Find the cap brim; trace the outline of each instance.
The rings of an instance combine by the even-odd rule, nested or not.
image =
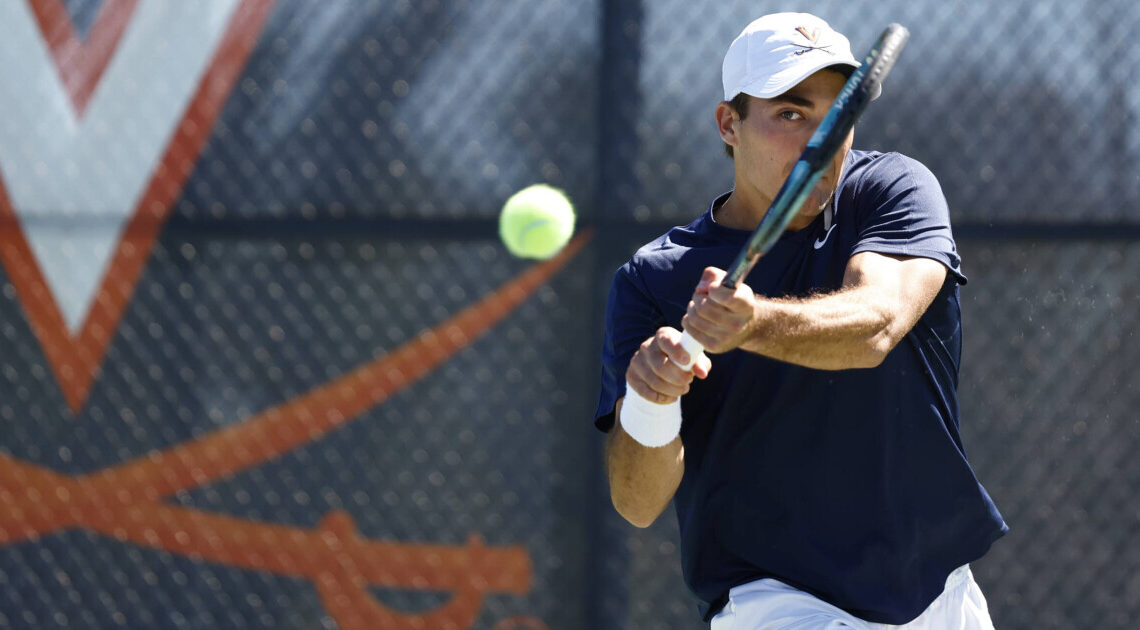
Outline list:
[[[759,98],[773,98],[784,93],[818,71],[835,66],[842,66],[853,70],[862,65],[857,62],[853,63],[848,61],[835,61],[831,59],[825,59],[816,64],[796,67],[774,75],[763,81],[744,86],[740,92]],[[881,84],[872,95],[872,100],[878,98],[881,93]]]

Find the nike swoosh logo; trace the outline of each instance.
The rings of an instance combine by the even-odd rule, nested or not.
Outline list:
[[[825,244],[830,235],[835,229],[835,224],[833,223],[831,227],[826,231],[824,235],[816,240],[813,244],[814,249],[818,250]]]

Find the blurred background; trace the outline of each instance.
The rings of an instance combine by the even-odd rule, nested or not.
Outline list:
[[[966,347],[960,388],[964,440],[974,466],[1013,529],[974,569],[999,628],[1135,628],[1140,621],[1140,419],[1140,342],[1140,132],[1137,128],[1140,6],[1132,2],[967,1],[421,0],[307,2],[302,0],[9,0],[0,14],[0,628],[443,628],[492,630],[701,628],[695,602],[681,581],[673,512],[643,531],[625,524],[610,507],[601,465],[602,436],[591,427],[598,386],[602,311],[612,273],[642,243],[701,212],[732,180],[713,122],[723,50],[749,20],[776,10],[811,10],[848,35],[858,56],[892,20],[912,30],[908,49],[856,132],[856,147],[904,152],[926,163],[943,182],[969,282],[963,290]],[[496,213],[510,193],[537,181],[564,188],[578,206],[580,239],[558,259],[540,266],[510,257],[497,239]]]

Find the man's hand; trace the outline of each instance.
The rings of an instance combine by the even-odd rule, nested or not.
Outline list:
[[[702,354],[692,366],[692,371],[682,370],[677,364],[683,364],[691,359],[680,343],[682,332],[670,327],[661,327],[654,336],[645,340],[632,358],[626,374],[627,385],[647,400],[660,404],[669,404],[689,391],[689,387],[694,377],[704,379],[711,368],[711,361]]]
[[[757,315],[757,300],[751,289],[743,283],[738,284],[734,290],[721,285],[727,272],[714,267],[707,266],[688,306],[687,312],[682,321],[683,328],[710,353],[723,353],[741,346],[748,338]]]

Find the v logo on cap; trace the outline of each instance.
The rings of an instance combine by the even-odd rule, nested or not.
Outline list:
[[[801,26],[794,29],[806,38],[810,43],[815,44],[817,43],[820,32],[818,28],[813,28],[809,30],[808,28]]]

